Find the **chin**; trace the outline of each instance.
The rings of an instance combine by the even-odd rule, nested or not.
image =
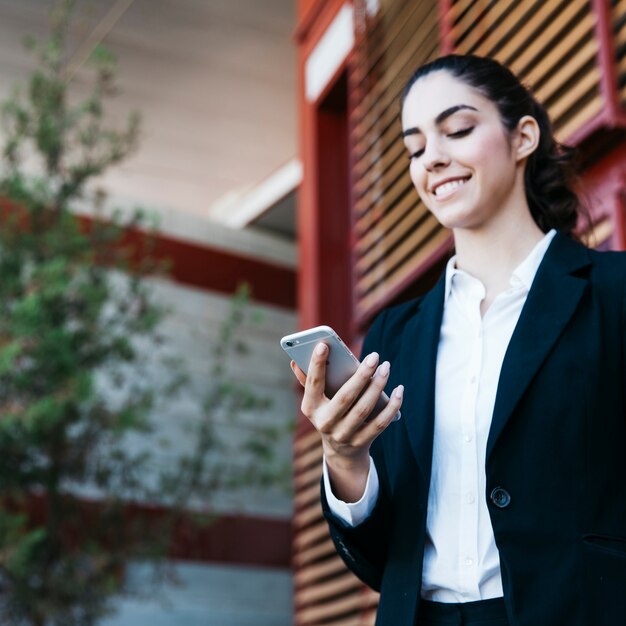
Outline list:
[[[474,211],[470,209],[457,207],[441,207],[431,208],[427,206],[428,209],[442,226],[449,229],[470,229],[476,227],[481,221]]]

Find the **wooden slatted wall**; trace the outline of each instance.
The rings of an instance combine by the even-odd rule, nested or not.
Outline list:
[[[298,437],[295,446],[295,528],[294,551],[295,585],[295,603],[296,625],[301,626],[372,626],[374,622],[378,596],[363,586],[354,575],[347,570],[336,552],[328,531],[319,503],[322,454],[318,432],[308,432]]]
[[[493,57],[509,67],[527,85],[532,88],[538,100],[546,106],[554,125],[559,140],[567,140],[574,132],[587,123],[602,109],[604,102],[600,86],[600,70],[597,59],[598,43],[595,31],[595,17],[590,0],[515,0],[504,2],[484,0],[456,0],[451,4],[449,21],[452,25],[450,37],[454,51]]]
[[[367,318],[385,299],[386,294],[406,280],[448,235],[422,205],[413,189],[408,173],[408,162],[402,141],[399,117],[399,98],[404,85],[417,66],[435,57],[439,46],[438,6],[435,0],[415,2],[389,0],[384,2],[378,20],[367,29],[364,38],[357,45],[354,93],[357,99],[352,112],[352,143],[353,147],[356,314],[359,319]]]
[[[626,0],[612,0],[612,9],[611,14],[613,25],[614,41],[616,57],[618,86],[619,92],[619,100],[622,106],[626,108]]]
[[[400,286],[419,275],[426,259],[444,243],[448,235],[421,204],[411,186],[403,146],[399,136],[398,97],[408,77],[418,65],[435,56],[438,51],[438,15],[436,2],[405,2],[388,0],[384,5],[385,14],[360,47],[357,89],[359,101],[354,110],[353,138],[354,152],[356,318],[366,323]],[[489,0],[450,0],[439,4],[448,6],[447,23],[451,25],[445,46],[452,51],[493,57],[507,65],[530,87],[549,111],[558,139],[565,141],[599,114],[606,104],[602,89],[594,11],[590,0],[511,0],[504,2]],[[626,102],[626,0],[612,0],[622,99]]]
[[[595,19],[591,0],[444,0],[381,0],[381,8],[375,17],[367,16],[364,0],[355,0],[357,39],[350,80],[351,116],[350,124],[354,206],[355,278],[355,318],[364,326],[396,291],[421,274],[426,259],[445,248],[450,233],[441,228],[420,202],[409,179],[408,164],[400,134],[399,99],[402,88],[416,67],[439,54],[439,10],[446,6],[448,30],[445,49],[493,57],[507,65],[529,86],[551,114],[558,138],[564,141],[595,117],[606,104],[602,90]],[[305,429],[295,442],[295,531],[294,548],[296,625],[301,626],[373,626],[378,595],[364,587],[345,567],[336,554],[320,510],[319,493],[322,454],[318,434]],[[620,103],[626,106],[626,0],[612,0],[610,5]],[[614,234],[614,223],[605,215],[587,235],[590,245],[604,247]]]

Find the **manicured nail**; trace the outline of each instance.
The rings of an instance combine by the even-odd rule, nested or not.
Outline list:
[[[388,361],[384,361],[378,368],[376,375],[380,376],[381,377],[385,377],[389,374],[390,368],[390,364]]]
[[[328,349],[327,345],[324,343],[319,343],[316,347],[315,351],[317,355],[321,356],[325,355]]]
[[[403,385],[399,385],[393,392],[393,396],[399,399],[402,399],[404,391],[404,387]]]
[[[379,357],[378,353],[374,352],[372,353],[366,357],[365,361],[366,365],[372,367],[376,366]]]

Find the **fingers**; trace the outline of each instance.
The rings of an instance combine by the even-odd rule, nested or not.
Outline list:
[[[367,356],[359,366],[355,373],[341,388],[332,399],[332,403],[343,416],[363,393],[370,383],[374,381],[373,377],[377,369],[379,358],[378,353],[374,352]],[[380,390],[385,387],[387,377],[389,373],[389,363],[380,365],[386,372]]]
[[[381,409],[382,402],[381,395],[387,383],[390,371],[390,366],[389,362],[385,361],[375,370],[374,374],[368,381],[368,385],[365,389],[356,399],[352,407],[346,417],[335,429],[336,435],[339,440],[350,438],[373,413]]]
[[[324,394],[325,385],[326,361],[328,355],[329,349],[327,345],[323,343],[318,343],[312,354],[306,378],[305,390],[301,407],[305,416],[310,417],[317,408],[327,400]]]
[[[401,407],[403,399],[404,389],[404,385],[400,385],[393,390],[385,408],[375,417],[365,422],[362,428],[355,435],[352,444],[357,448],[369,444],[381,433],[385,430],[394,419]]]
[[[293,372],[299,383],[304,387],[306,383],[306,375],[298,365],[292,360],[290,364]]]
[[[303,413],[320,433],[323,439],[338,453],[349,455],[357,453],[360,448],[368,448],[372,441],[392,422],[402,403],[403,386],[396,387],[386,405],[381,410],[380,403],[381,395],[388,381],[391,365],[386,361],[379,365],[379,355],[373,352],[365,358],[355,373],[329,401],[325,394],[326,365],[329,351],[327,344],[321,343],[316,346],[311,358],[307,375],[292,361],[291,366],[295,376],[304,388],[304,392],[301,407]]]

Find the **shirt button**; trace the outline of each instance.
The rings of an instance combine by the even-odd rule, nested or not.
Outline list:
[[[473,565],[473,560],[470,558],[466,558],[465,561],[465,565],[468,566],[468,567]]]
[[[473,493],[469,492],[466,495],[466,500],[468,504],[473,504],[475,500]]]
[[[464,437],[464,441],[468,443],[472,441],[473,437],[471,433],[467,432],[469,433],[465,433]]]
[[[497,487],[492,490],[490,497],[491,500],[495,506],[502,509],[508,507],[511,501],[511,496],[506,490],[501,487]]]

